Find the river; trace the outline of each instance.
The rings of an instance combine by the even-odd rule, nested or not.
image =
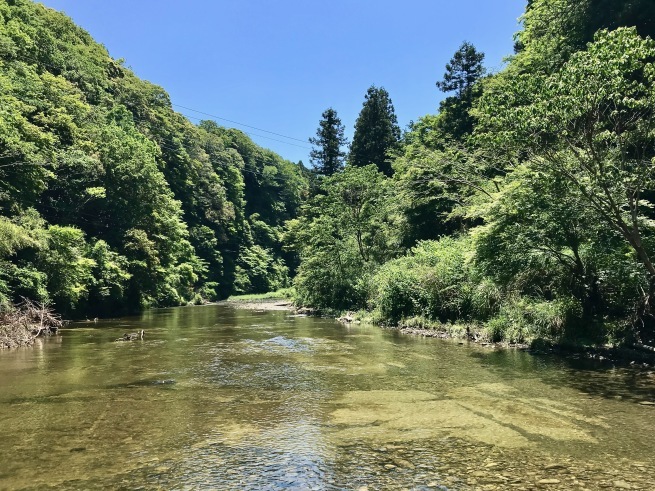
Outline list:
[[[146,311],[142,316],[75,324],[32,348],[0,352],[0,489],[353,489],[482,490],[526,489],[655,489],[655,405],[655,374],[646,370],[617,368],[595,362],[490,349],[443,340],[415,338],[369,326],[344,326],[328,319],[296,317],[287,312],[258,312],[213,305]],[[144,341],[115,342],[124,332],[145,329]]]

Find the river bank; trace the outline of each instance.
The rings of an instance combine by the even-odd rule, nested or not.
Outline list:
[[[432,322],[427,323],[423,320],[415,318],[393,325],[378,321],[367,312],[347,312],[335,318],[339,322],[346,324],[367,322],[376,325],[382,329],[396,331],[404,335],[428,338],[448,339],[459,342],[460,344],[471,343],[490,349],[509,349],[525,351],[535,354],[553,354],[569,358],[585,358],[612,363],[623,366],[632,366],[646,369],[655,367],[655,353],[623,346],[599,345],[586,344],[569,340],[561,342],[544,339],[536,339],[529,343],[519,343],[497,342],[490,340],[484,326],[473,324],[445,324]]]
[[[262,294],[235,296],[218,303],[218,305],[227,305],[240,309],[259,311],[287,311],[302,315],[321,317],[334,317],[343,324],[359,324],[363,322],[375,325],[382,329],[393,330],[405,335],[427,338],[450,339],[461,344],[472,343],[490,349],[509,349],[525,351],[535,354],[554,354],[570,358],[585,358],[627,366],[633,366],[646,369],[655,367],[655,354],[627,347],[591,345],[569,341],[560,343],[550,340],[538,339],[528,343],[517,343],[497,342],[490,340],[483,326],[472,324],[453,324],[429,323],[417,318],[409,319],[394,326],[377,321],[369,312],[345,312],[338,316],[302,307],[296,307],[292,299],[272,294]]]
[[[572,343],[556,343],[546,340],[536,340],[531,343],[517,343],[491,342],[485,339],[478,333],[472,332],[468,335],[446,330],[407,327],[399,326],[392,327],[382,326],[381,328],[395,330],[406,335],[418,336],[430,338],[450,339],[464,343],[474,343],[478,345],[495,349],[513,349],[526,351],[536,354],[554,354],[570,358],[586,358],[609,362],[622,365],[649,368],[655,367],[655,354],[650,353],[626,347],[614,346],[595,346]]]

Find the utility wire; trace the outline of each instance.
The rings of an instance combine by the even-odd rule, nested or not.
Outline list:
[[[301,142],[306,143],[306,140],[304,140],[274,132],[259,128],[235,121],[225,118],[197,110],[177,104],[171,103],[171,105],[177,107],[191,111],[200,114],[224,121],[225,121],[252,129],[275,135],[281,137]],[[309,148],[308,146],[303,148]]]
[[[263,135],[259,135],[245,131],[239,130],[248,135],[252,137],[264,138],[270,140],[278,142],[285,144],[294,146],[305,149],[312,150],[312,148],[307,146],[300,145],[269,137]],[[199,121],[203,121],[203,118],[200,118],[186,114],[180,113],[187,118],[194,119]],[[276,135],[278,134],[269,131],[256,129],[259,131],[263,131]],[[284,137],[299,141],[304,141],[298,139],[289,137]],[[212,116],[207,114],[208,116],[219,119],[223,119],[216,116]],[[178,107],[183,107],[175,104],[171,105]],[[206,114],[199,111],[194,111],[202,114]],[[252,128],[252,127],[246,125],[242,125],[247,127]]]
[[[146,135],[140,132],[144,137],[161,148],[174,152],[179,152],[180,150],[184,150],[188,153],[189,149],[187,144],[177,141],[177,142],[160,135]],[[209,164],[213,166],[215,165],[227,169],[231,167],[234,167],[241,172],[249,173],[261,177],[265,179],[269,179],[274,181],[290,183],[296,176],[276,175],[265,175],[263,172],[246,168],[247,167],[241,168],[220,162],[213,162]],[[148,123],[153,123],[150,120],[138,117],[136,114],[131,113],[135,122]],[[237,130],[249,135],[251,134],[241,130]],[[190,154],[189,159],[195,159]]]

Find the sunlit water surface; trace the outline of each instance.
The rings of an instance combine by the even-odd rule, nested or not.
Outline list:
[[[647,370],[623,369],[513,351],[497,351],[440,340],[414,338],[368,326],[343,326],[330,320],[297,317],[285,312],[256,312],[215,305],[150,311],[141,316],[74,325],[34,348],[0,352],[0,489],[94,488],[133,489],[487,489],[655,489],[655,405],[655,375]],[[146,330],[144,341],[114,342],[124,331]]]

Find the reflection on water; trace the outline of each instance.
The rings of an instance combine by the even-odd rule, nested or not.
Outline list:
[[[63,487],[67,489],[109,488],[330,489],[527,489],[546,486],[550,489],[652,489],[655,484],[655,407],[637,404],[655,400],[655,378],[651,373],[510,351],[493,351],[437,340],[406,337],[372,327],[345,327],[328,320],[300,318],[280,312],[237,311],[223,305],[147,311],[143,316],[76,326],[34,348],[0,353],[0,489]],[[147,332],[144,341],[114,343],[124,332],[143,328]]]

